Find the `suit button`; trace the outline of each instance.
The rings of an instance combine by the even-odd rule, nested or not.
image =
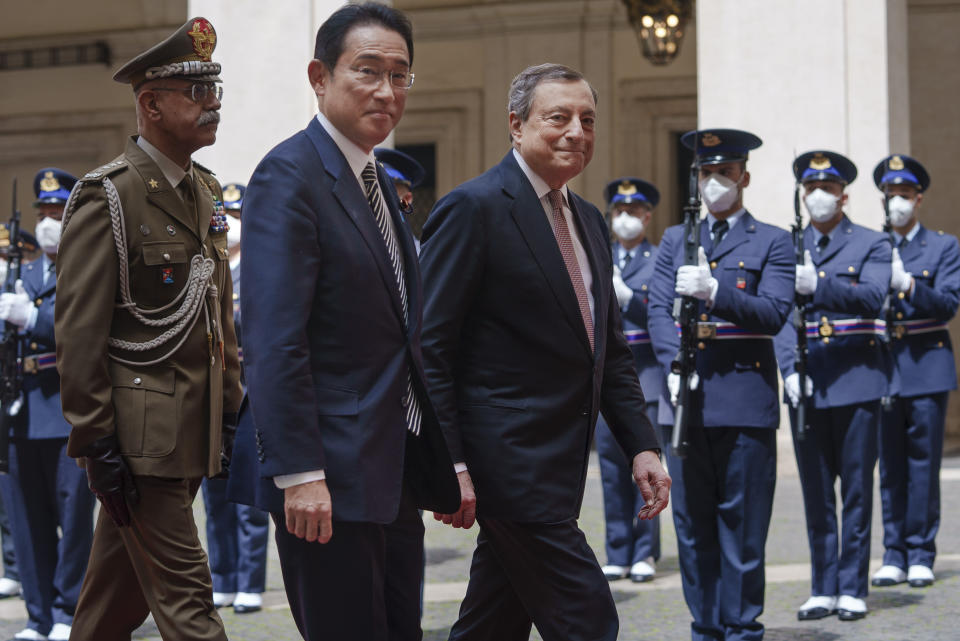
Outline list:
[[[409,400],[408,396],[404,395],[401,399],[401,406],[405,408],[407,408],[409,404]]]
[[[821,270],[818,274],[820,278],[824,278],[826,275],[825,271]]]
[[[700,341],[697,346],[699,350],[704,350],[706,346],[705,343],[705,342]]]
[[[164,253],[162,256],[164,260],[169,262],[171,259],[171,255],[168,253]]]
[[[588,407],[584,406],[580,408],[580,415],[585,417],[589,415]]]
[[[716,269],[717,267],[717,263],[716,261],[712,261],[710,264],[711,269]]]
[[[35,301],[35,305],[38,307],[42,306],[43,300],[42,298],[37,298]]]
[[[33,350],[37,350],[38,348],[38,344],[35,342],[31,342],[30,345],[30,349]]]
[[[700,320],[703,321],[707,321],[709,317],[707,314],[703,313],[702,315],[701,313]]]
[[[260,463],[264,463],[265,461],[265,457],[262,453],[258,456],[258,460]]]
[[[142,381],[143,380],[139,377],[137,377],[133,379],[133,383],[136,385],[141,385]]]

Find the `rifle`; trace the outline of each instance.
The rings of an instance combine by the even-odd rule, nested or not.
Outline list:
[[[895,303],[897,292],[889,287],[885,304],[885,323],[886,327],[885,335],[886,347],[891,347],[893,336],[894,338],[895,310]],[[883,187],[884,195],[884,216],[883,231],[888,237],[892,250],[896,252],[897,242],[891,221],[889,205],[891,198],[889,190],[889,183],[884,183]],[[889,411],[892,407],[892,398],[889,396],[885,396],[881,398],[881,406],[885,411]]]
[[[806,385],[807,375],[808,350],[806,328],[806,314],[808,299],[805,295],[795,294],[795,303],[793,320],[796,331],[795,371],[798,375],[799,381],[799,398],[796,411],[797,441],[801,441],[805,439],[808,429],[806,417],[806,407],[808,398]],[[800,207],[800,195],[801,185],[799,179],[795,185],[794,198],[795,221],[792,227],[792,233],[797,265],[804,265],[805,259],[802,219]]]
[[[671,445],[674,455],[679,458],[685,458],[689,444],[687,436],[688,432],[690,397],[689,383],[691,375],[696,374],[697,346],[697,314],[699,307],[699,300],[691,296],[683,296],[674,299],[673,317],[680,326],[680,348],[675,359],[671,364],[671,372],[679,375],[680,380]],[[697,159],[699,137],[696,137],[688,185],[688,201],[684,208],[684,265],[698,265],[701,202],[698,181],[699,166]]]
[[[22,392],[23,374],[21,365],[22,361],[22,346],[18,327],[10,322],[5,322],[0,343],[0,473],[7,473],[9,469],[9,435],[13,417],[18,414],[22,405]],[[12,212],[8,228],[9,234],[9,246],[7,254],[8,268],[8,277],[3,286],[3,293],[13,292],[17,281],[21,276],[21,265],[23,253],[20,243],[20,213],[17,207],[17,179],[13,178]]]

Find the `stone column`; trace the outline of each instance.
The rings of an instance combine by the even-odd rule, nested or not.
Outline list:
[[[343,4],[342,0],[287,0],[277,3],[266,3],[255,0],[188,0],[188,14],[205,16],[215,25],[219,39],[213,59],[221,62],[224,94],[217,144],[197,151],[193,158],[214,171],[222,182],[247,182],[260,159],[276,144],[306,126],[317,111],[316,98],[307,79],[307,65],[312,58],[317,29],[329,15]]]
[[[854,221],[878,229],[883,222],[879,194],[872,182],[872,167],[892,150],[909,154],[909,94],[907,86],[906,0],[717,0],[697,3],[699,126],[746,129],[762,137],[765,145],[752,154],[748,166],[753,180],[745,195],[745,204],[759,219],[787,228],[792,222],[793,156],[815,148],[834,150],[852,159],[860,173],[849,189],[848,213]]]

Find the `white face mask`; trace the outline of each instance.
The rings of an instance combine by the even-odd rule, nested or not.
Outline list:
[[[614,233],[618,238],[625,240],[633,240],[642,234],[644,230],[644,224],[642,220],[625,212],[622,212],[613,218],[611,226]]]
[[[56,252],[59,244],[62,222],[49,217],[45,217],[35,225],[35,234],[39,247],[46,253],[51,254]]]
[[[712,174],[708,179],[700,181],[699,186],[702,197],[710,212],[722,212],[730,209],[737,200],[740,191],[737,183],[719,174]]]
[[[837,205],[840,199],[836,196],[819,188],[804,197],[804,202],[812,220],[818,222],[824,222],[830,220],[837,212]]]
[[[239,245],[241,240],[241,219],[230,216],[228,220],[229,228],[227,231],[227,245],[229,249],[233,249]]]
[[[891,224],[895,227],[902,227],[908,223],[913,213],[915,202],[912,200],[898,195],[890,198],[888,206],[890,219]]]

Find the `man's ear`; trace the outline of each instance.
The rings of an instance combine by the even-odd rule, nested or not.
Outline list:
[[[308,64],[308,77],[310,84],[318,98],[325,96],[326,85],[328,81],[327,67],[321,60],[313,59]]]
[[[750,172],[748,171],[744,171],[743,177],[743,181],[741,187],[744,188],[748,187],[750,183]]]
[[[522,121],[519,115],[515,112],[511,111],[509,114],[509,126],[512,142],[515,146],[521,144],[522,135],[521,131]]]
[[[157,121],[162,117],[162,113],[157,103],[158,93],[149,89],[143,89],[136,96],[136,102],[142,114],[148,119],[152,121]]]

